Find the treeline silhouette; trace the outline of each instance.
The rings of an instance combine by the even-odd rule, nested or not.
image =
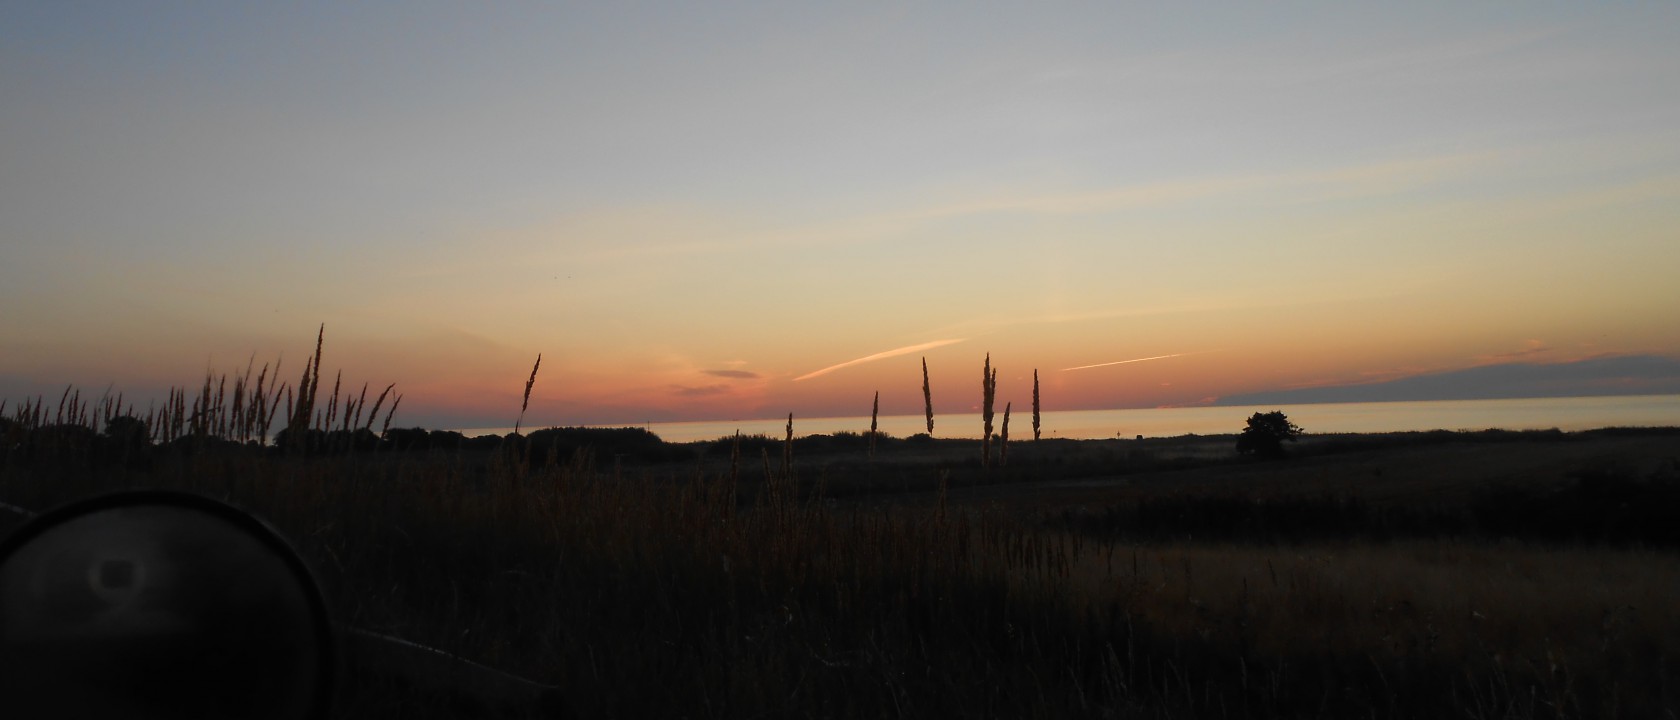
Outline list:
[[[1576,471],[1564,485],[1484,488],[1452,504],[1376,503],[1356,494],[1264,495],[1242,487],[1197,494],[1169,489],[1097,509],[1065,509],[1045,519],[1048,524],[1091,535],[1137,541],[1237,541],[1253,543],[1295,543],[1340,540],[1386,541],[1411,538],[1520,539],[1543,542],[1680,547],[1680,463],[1645,473],[1614,466]],[[205,433],[188,434],[155,444],[146,422],[131,416],[109,418],[102,430],[71,422],[30,427],[13,419],[0,418],[0,462],[151,470],[157,459],[212,454],[319,456],[430,452],[482,454],[505,450],[504,457],[536,465],[579,458],[612,462],[670,463],[735,457],[750,463],[761,457],[778,459],[790,444],[793,457],[822,457],[854,469],[870,467],[862,458],[871,449],[871,433],[840,432],[787,438],[756,434],[671,444],[645,428],[560,427],[520,434],[468,436],[456,431],[420,428],[308,430],[298,437],[283,429],[267,442],[229,440]],[[953,487],[981,482],[1057,480],[1106,473],[1129,475],[1243,461],[1234,454],[1223,458],[1166,457],[1145,446],[1069,460],[1068,440],[1055,440],[1017,454],[1017,465],[1001,475],[973,474],[970,462],[928,461],[946,471]],[[1597,436],[1680,435],[1678,428],[1609,428],[1584,432],[1487,430],[1472,432],[1437,431],[1322,437],[1300,450],[1299,458],[1450,443],[1569,442]],[[884,454],[942,443],[973,444],[975,439],[936,440],[923,432],[903,439],[875,432],[875,451]],[[869,491],[895,470],[878,467],[828,489],[837,496]],[[886,482],[882,487],[902,489],[931,481],[920,464],[898,470],[919,475]]]
[[[0,418],[0,461],[33,462],[79,461],[98,465],[120,464],[141,469],[160,456],[230,453],[304,456],[390,452],[445,451],[481,452],[513,447],[555,453],[564,458],[584,450],[603,458],[626,457],[652,462],[677,460],[692,457],[692,449],[666,442],[644,428],[551,428],[523,434],[467,436],[456,431],[419,428],[389,428],[381,434],[366,428],[331,430],[309,429],[297,433],[283,428],[265,443],[257,440],[235,441],[207,433],[191,433],[156,443],[146,422],[133,416],[116,416],[107,421],[102,431],[81,423],[48,424],[32,427],[9,418]]]

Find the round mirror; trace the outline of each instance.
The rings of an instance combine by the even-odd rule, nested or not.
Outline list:
[[[261,521],[228,505],[194,495],[162,492],[129,492],[77,502],[39,516],[0,542],[0,713],[7,717],[314,718],[326,715],[335,675],[335,645],[330,621],[314,579],[288,544]]]

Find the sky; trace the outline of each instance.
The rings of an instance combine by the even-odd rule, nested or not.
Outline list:
[[[121,391],[130,400],[268,363],[295,378],[325,326],[324,368],[352,387],[395,385],[404,398],[397,424],[445,428],[511,426],[536,357],[542,355],[525,426],[867,414],[876,391],[884,414],[920,414],[925,357],[937,412],[968,412],[980,404],[980,370],[987,355],[999,370],[998,401],[1027,406],[1036,369],[1047,410],[1197,405],[1230,395],[1390,380],[1512,361],[1555,363],[1618,355],[1680,355],[1680,5],[1672,3],[397,3],[0,2],[0,398]]]

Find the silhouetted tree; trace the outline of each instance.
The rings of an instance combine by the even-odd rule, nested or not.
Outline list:
[[[103,432],[103,450],[108,460],[133,467],[142,467],[147,464],[151,448],[150,430],[145,421],[133,416],[120,415],[108,419]]]
[[[112,417],[108,420],[103,432],[106,438],[120,445],[139,444],[150,444],[150,434],[149,429],[145,421],[131,415],[120,415]]]
[[[312,454],[326,448],[327,433],[319,429],[305,427],[300,430],[289,427],[276,432],[273,439],[272,445],[288,453]]]
[[[389,428],[384,431],[383,439],[392,449],[400,451],[423,450],[429,447],[427,430],[419,427],[411,428]]]
[[[1282,411],[1275,411],[1268,413],[1256,413],[1248,418],[1246,427],[1238,438],[1236,449],[1239,454],[1252,454],[1266,458],[1277,458],[1285,455],[1283,442],[1296,440],[1303,431],[1288,419]]]
[[[467,437],[458,431],[444,430],[431,430],[427,436],[426,441],[428,447],[446,449],[456,449],[468,441]]]
[[[371,451],[379,445],[379,437],[369,429],[364,427],[351,430],[344,429],[334,430],[327,433],[324,441],[326,449],[331,452],[362,451]]]

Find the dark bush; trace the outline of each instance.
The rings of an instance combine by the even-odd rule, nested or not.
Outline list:
[[[1236,449],[1239,454],[1252,454],[1264,458],[1280,458],[1286,454],[1282,444],[1286,441],[1294,442],[1302,432],[1301,428],[1290,422],[1283,412],[1276,411],[1268,413],[1256,413],[1247,419],[1247,425],[1237,440]]]
[[[534,454],[553,453],[556,458],[568,458],[580,451],[587,451],[599,458],[621,457],[643,461],[661,461],[678,459],[686,454],[681,449],[667,444],[656,434],[643,428],[633,427],[610,428],[564,427],[533,431],[526,437]]]

